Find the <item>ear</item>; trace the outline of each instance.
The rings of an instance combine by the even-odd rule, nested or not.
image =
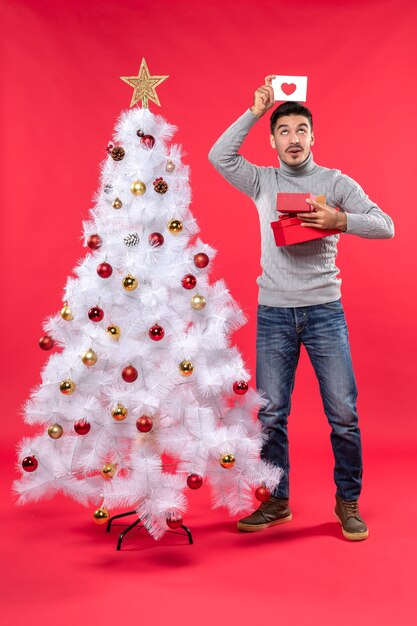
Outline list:
[[[314,132],[312,132],[311,135],[311,144],[309,145],[313,146],[315,142]]]
[[[276,149],[276,144],[275,140],[274,135],[271,134],[270,137],[270,143],[272,148],[275,149]]]

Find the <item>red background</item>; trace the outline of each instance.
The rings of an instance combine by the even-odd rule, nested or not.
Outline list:
[[[365,497],[376,503],[375,524],[394,519],[384,503],[403,494],[406,507],[408,487],[414,486],[411,468],[417,434],[414,403],[416,334],[415,329],[415,251],[414,198],[416,129],[415,118],[416,5],[405,0],[390,1],[265,0],[257,4],[248,0],[194,1],[72,0],[3,0],[0,10],[2,29],[1,167],[2,173],[1,227],[2,313],[3,456],[13,465],[13,444],[25,433],[31,433],[19,416],[20,407],[39,378],[39,371],[46,357],[37,346],[43,318],[58,309],[67,275],[85,251],[80,244],[81,220],[86,219],[98,181],[98,167],[120,111],[129,105],[132,90],[118,78],[122,75],[136,75],[143,55],[152,74],[171,75],[157,90],[163,107],[150,106],[179,127],[175,140],[183,145],[191,170],[192,210],[200,226],[202,239],[218,249],[212,277],[225,279],[233,295],[249,317],[249,323],[233,337],[254,374],[255,367],[254,343],[259,251],[258,217],[251,201],[224,182],[207,161],[207,152],[223,130],[251,104],[253,92],[268,73],[309,76],[307,105],[313,110],[316,140],[314,155],[319,164],[340,169],[354,178],[395,222],[396,232],[394,240],[373,241],[342,235],[338,260],[343,281],[343,298],[348,319],[357,381],[365,457]],[[290,424],[295,484],[314,508],[315,496],[326,487],[326,507],[331,511],[331,453],[318,388],[306,358],[301,359]],[[269,146],[267,119],[261,120],[251,132],[242,152],[258,165],[276,163],[276,156]],[[375,553],[370,554],[370,575],[387,582]],[[409,535],[385,527],[386,541],[408,538],[403,550],[410,550]],[[26,507],[47,526],[47,504]],[[79,518],[78,533],[85,523],[85,511],[55,499]],[[315,624],[328,600],[323,600],[304,618]],[[404,612],[402,625],[410,618],[410,595],[398,602]],[[195,509],[195,515],[207,515],[209,500],[202,497]],[[306,558],[300,546],[300,554],[287,554],[290,563]],[[8,487],[14,473],[9,468],[5,500],[11,504]],[[207,566],[224,572],[225,564],[220,560]],[[24,515],[10,505],[9,519]],[[296,567],[290,598],[299,583]],[[253,612],[263,588],[251,599]],[[65,512],[59,524],[68,532]],[[27,527],[21,522],[21,532],[28,540]],[[398,615],[397,600],[388,606]],[[386,592],[391,599],[393,584],[391,579]],[[207,517],[206,535],[213,532]],[[208,549],[216,551],[218,537]],[[154,562],[157,577],[161,563]],[[235,560],[237,547],[228,557]]]

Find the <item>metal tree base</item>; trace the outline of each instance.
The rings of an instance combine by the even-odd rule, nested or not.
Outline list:
[[[124,531],[122,531],[118,538],[116,550],[120,551],[123,540],[126,534],[138,525],[143,520],[139,516],[135,521],[126,527]],[[132,515],[137,514],[135,510],[123,513],[112,516],[108,521],[106,529],[107,532],[110,532],[112,522],[117,519]],[[181,527],[185,532],[188,537],[189,544],[193,544],[193,540],[191,532],[189,528],[182,524]],[[184,535],[184,533],[179,533],[174,530],[169,531],[175,534],[180,534]],[[144,528],[143,524],[140,528]]]

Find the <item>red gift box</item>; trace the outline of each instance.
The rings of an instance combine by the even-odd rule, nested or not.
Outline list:
[[[315,208],[305,202],[308,197],[319,202],[326,202],[325,196],[315,196],[312,194],[292,193],[277,193],[277,210],[283,213],[276,222],[271,222],[271,226],[273,230],[276,244],[278,246],[292,245],[325,237],[331,235],[341,233],[336,229],[319,229],[301,226],[302,220],[293,214],[297,213],[313,211]]]

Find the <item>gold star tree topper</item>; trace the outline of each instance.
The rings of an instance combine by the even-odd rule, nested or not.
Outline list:
[[[143,57],[139,72],[137,76],[125,76],[120,78],[134,89],[130,105],[131,108],[141,100],[142,102],[142,108],[148,108],[148,100],[150,100],[159,106],[161,105],[155,88],[170,76],[150,76],[147,64]]]

